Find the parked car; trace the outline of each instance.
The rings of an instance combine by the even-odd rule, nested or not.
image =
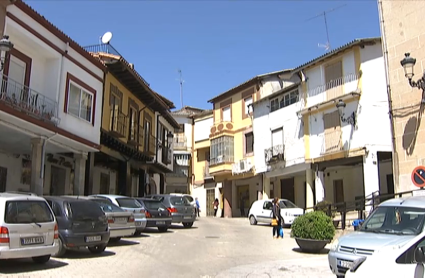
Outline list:
[[[248,214],[249,220],[251,225],[255,225],[258,223],[262,223],[271,224],[272,218],[273,199],[268,199],[264,200],[257,200],[252,204]],[[292,225],[293,221],[299,216],[304,214],[304,209],[300,208],[290,201],[286,199],[279,199],[279,204],[281,209],[281,213],[283,220],[283,225]]]
[[[133,214],[113,204],[110,200],[106,200],[101,198],[84,196],[68,196],[72,198],[84,199],[98,203],[105,214],[108,220],[109,229],[110,233],[110,241],[119,241],[123,237],[130,236],[134,234],[136,230],[135,221]]]
[[[126,196],[118,195],[97,194],[95,195],[90,195],[90,197],[95,197],[104,199],[109,201],[123,209],[128,212],[132,212],[135,219],[136,230],[134,235],[140,235],[142,231],[146,228],[147,222],[145,211],[144,207],[134,198]]]
[[[58,226],[56,220],[52,211],[45,199],[31,194],[9,193],[0,193],[0,214],[4,216],[0,218],[0,259],[32,258],[33,261],[40,264],[48,262],[51,256],[57,252],[59,248],[58,241]]]
[[[425,277],[424,273],[425,253],[425,233],[423,232],[400,248],[394,248],[393,246],[389,246],[376,251],[373,255],[362,257],[353,262],[353,264],[349,271],[347,271],[345,277],[349,278],[370,277],[408,277],[421,278]]]
[[[147,198],[136,198],[144,207],[147,220],[147,227],[157,227],[160,232],[166,232],[171,225],[172,220],[171,213],[160,200]]]
[[[196,202],[195,197],[194,199],[191,195],[179,193],[170,193],[170,195],[178,196],[182,196],[187,198],[191,205],[195,207],[196,209]]]
[[[150,195],[146,197],[160,200],[167,208],[170,211],[172,219],[172,223],[182,223],[185,228],[191,228],[196,218],[195,212],[195,208],[185,196],[180,196],[164,194],[156,194],[154,195]]]
[[[328,255],[328,259],[331,270],[338,277],[344,277],[347,271],[352,268],[355,262],[363,257],[368,257],[381,250],[399,249],[422,232],[424,228],[425,212],[425,196],[412,196],[414,197],[399,198],[388,200],[379,205],[364,222],[358,230],[352,233],[341,237],[333,242]]]
[[[67,197],[53,196],[45,196],[46,199],[53,211],[57,220],[59,231],[59,236],[58,240],[59,246],[59,250],[53,255],[59,257],[64,255],[67,250],[76,249],[86,247],[88,248],[90,252],[95,254],[104,252],[110,237],[107,219],[99,204],[92,201]]]

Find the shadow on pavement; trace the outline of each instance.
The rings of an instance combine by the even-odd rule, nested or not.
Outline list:
[[[185,230],[198,229],[198,227],[194,226],[193,226],[190,228],[186,228],[182,225],[171,225],[170,228],[171,229],[181,230]]]
[[[61,259],[94,259],[104,257],[112,256],[116,254],[115,252],[108,251],[106,250],[103,252],[99,254],[93,254],[87,249],[83,249],[81,250],[70,250],[65,253],[66,254],[62,256]]]
[[[108,243],[108,247],[113,247],[128,246],[140,244],[139,242],[128,240],[122,239],[116,242],[110,242]]]
[[[134,235],[127,238],[139,238],[150,237],[150,235],[145,234],[142,234],[138,235]]]
[[[58,261],[54,259],[50,259],[46,264],[37,264],[32,261],[32,259],[18,259],[14,260],[0,260],[0,273],[5,274],[13,274],[25,272],[31,272],[36,271],[47,270],[51,269],[58,268],[68,265],[68,263]]]
[[[164,234],[169,233],[174,233],[174,231],[167,230],[166,232],[162,232],[158,230],[159,229],[152,227],[148,227],[150,228],[147,228],[143,231],[146,233]]]
[[[327,248],[322,249],[320,252],[316,253],[311,253],[303,251],[299,248],[294,248],[291,250],[298,253],[309,254],[315,254],[319,255],[328,254],[330,250]]]

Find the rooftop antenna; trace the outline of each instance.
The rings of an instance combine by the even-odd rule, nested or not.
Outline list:
[[[327,14],[345,6],[347,5],[345,4],[326,11],[324,11],[322,12],[313,17],[310,18],[305,21],[306,22],[321,16],[323,16],[325,25],[327,40],[328,41],[324,44],[318,43],[318,47],[326,48],[324,49],[327,51],[328,51],[332,49],[331,47],[329,35],[327,20]]]
[[[106,51],[101,51],[108,53],[108,47],[105,45],[108,45],[110,42],[112,38],[112,33],[108,31],[109,32],[107,32],[99,38],[99,43],[101,47],[101,48],[105,48]]]
[[[183,85],[184,81],[182,77],[182,70],[180,69],[178,69],[179,76],[180,90],[180,94],[181,108],[183,108]]]

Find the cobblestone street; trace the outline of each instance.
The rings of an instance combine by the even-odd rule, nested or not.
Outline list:
[[[128,238],[108,247],[106,252],[101,256],[95,256],[86,251],[67,253],[65,258],[58,259],[52,258],[50,262],[43,266],[33,264],[31,260],[0,261],[0,276],[5,277],[156,277],[275,277],[309,277],[322,278],[333,277],[328,267],[326,254],[316,255],[309,255],[297,252],[295,241],[289,237],[289,230],[285,230],[285,240],[274,240],[271,235],[271,228],[267,226],[250,226],[247,219],[200,218],[191,229],[184,229],[179,225],[175,226],[166,233],[158,233],[156,229],[148,230],[139,237]]]

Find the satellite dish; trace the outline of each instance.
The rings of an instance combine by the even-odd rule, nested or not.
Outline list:
[[[105,33],[101,38],[102,43],[107,44],[109,43],[112,38],[112,33],[108,31],[108,32]]]

